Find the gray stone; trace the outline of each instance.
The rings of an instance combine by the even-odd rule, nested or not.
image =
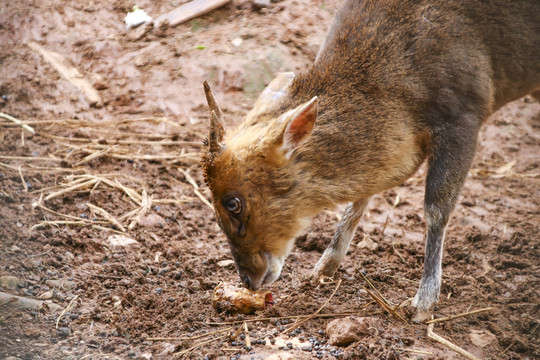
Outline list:
[[[22,285],[26,282],[24,280],[16,277],[7,275],[8,276],[1,276],[0,279],[0,286],[5,287],[5,288],[14,290],[17,289],[18,285]]]

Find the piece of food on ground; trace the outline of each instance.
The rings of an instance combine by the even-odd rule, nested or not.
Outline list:
[[[273,296],[270,291],[251,291],[245,288],[240,287],[222,282],[214,289],[212,297],[212,306],[219,311],[226,311],[232,313],[237,313],[248,314],[253,313],[258,310],[264,310],[266,307],[274,304]]]

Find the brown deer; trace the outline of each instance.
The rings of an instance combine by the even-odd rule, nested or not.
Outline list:
[[[415,322],[428,318],[439,296],[441,283],[443,242],[448,221],[474,156],[479,128],[489,115],[506,103],[530,93],[540,99],[540,1],[522,0],[463,1],[453,0],[346,0],[336,17],[313,65],[302,74],[283,73],[270,83],[240,126],[225,135],[222,112],[206,82],[205,89],[211,112],[210,131],[207,151],[203,157],[205,177],[211,190],[217,219],[228,239],[238,272],[246,288],[256,289],[277,279],[296,237],[320,210],[349,202],[335,235],[313,271],[312,278],[332,276],[344,258],[358,223],[372,195],[400,184],[416,172],[426,158],[428,163],[424,206],[427,230],[424,270],[418,290],[412,301]]]

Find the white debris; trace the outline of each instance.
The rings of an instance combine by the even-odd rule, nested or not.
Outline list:
[[[126,246],[137,243],[137,241],[131,238],[121,235],[112,235],[108,237],[107,241],[110,247],[111,246]]]
[[[241,45],[243,41],[242,38],[238,37],[234,39],[231,42],[233,45],[237,47]]]
[[[137,6],[134,6],[132,12],[128,13],[124,20],[127,29],[138,26],[145,23],[152,21],[152,19],[145,11],[141,9]]]

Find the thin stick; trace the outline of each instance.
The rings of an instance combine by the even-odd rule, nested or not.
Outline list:
[[[99,213],[114,225],[118,227],[119,228],[121,232],[125,232],[126,230],[119,221],[110,214],[105,210],[97,206],[90,203],[87,203],[87,205],[90,209],[95,211]]]
[[[419,350],[413,349],[398,348],[397,351],[407,352],[419,354],[426,355],[434,355],[431,352]]]
[[[480,313],[489,311],[493,309],[493,307],[489,307],[481,309],[480,309],[463,313],[446,317],[439,318],[430,320],[425,322],[427,324],[431,324],[441,322],[448,321],[463,317]]]
[[[152,338],[150,337],[145,340],[147,341],[164,341],[185,340],[194,340],[217,334],[228,331],[232,329],[232,327],[229,327],[218,330],[212,332],[191,337],[158,337]]]
[[[59,323],[60,320],[65,313],[69,310],[73,303],[78,297],[79,296],[78,294],[74,296],[67,306],[61,313],[57,319],[56,324],[56,329],[58,329]]]
[[[212,342],[218,340],[222,339],[228,336],[227,334],[221,336],[204,341],[197,344],[188,349],[182,351],[176,354],[176,356],[181,356],[194,350],[202,346]]]
[[[244,329],[246,345],[247,347],[251,347],[251,343],[250,336],[248,330],[247,322],[244,322]]]
[[[196,182],[186,170],[182,169],[180,169],[180,170],[184,175],[187,181],[192,185],[194,189],[194,193],[201,199],[201,201],[214,211],[213,205],[199,192],[199,187],[197,183]]]
[[[364,289],[381,307],[393,316],[399,319],[405,323],[407,323],[407,321],[396,311],[399,307],[402,304],[399,304],[393,308],[392,308],[386,300],[382,297],[380,297],[370,291],[366,288],[364,286]]]
[[[105,224],[105,222],[86,220],[87,219],[82,219],[78,217],[66,214],[63,214],[55,211],[46,207],[41,204],[37,204],[36,207],[38,207],[45,211],[49,212],[55,215],[75,220],[79,221],[83,221],[89,224]]]
[[[0,112],[0,117],[15,123],[18,125],[19,125],[24,129],[28,131],[33,134],[35,134],[35,130],[31,127],[24,123],[20,120],[13,117],[7,114]]]
[[[58,196],[68,193],[75,190],[87,187],[91,185],[92,185],[98,181],[97,179],[92,179],[85,182],[77,184],[50,194],[46,196],[44,200],[46,201]]]
[[[382,299],[389,305],[391,304],[387,301],[386,300],[378,290],[364,274],[360,271],[359,272],[360,274],[363,278],[370,286],[378,295],[381,299]]]
[[[102,156],[106,154],[108,152],[114,149],[112,148],[114,147],[110,147],[93,153],[85,157],[81,160],[74,164],[74,166],[79,166],[87,162]]]
[[[433,331],[434,325],[433,323],[428,326],[427,330],[427,334],[428,338],[438,342],[442,345],[470,360],[480,360],[480,359],[463,349],[459,347],[437,334],[436,335]]]
[[[322,309],[327,306],[327,305],[336,293],[340,286],[343,280],[339,279],[335,288],[331,295],[326,301],[316,312],[309,316],[301,320],[296,322],[291,326],[283,331],[281,332],[283,333],[293,331],[304,323],[315,317],[315,316],[319,314]]]
[[[14,156],[0,155],[0,159],[12,160],[31,161],[49,161],[60,162],[63,160],[62,159],[47,157],[36,157]]]
[[[75,67],[68,65],[67,60],[60,54],[46,49],[34,42],[28,42],[27,46],[39,53],[43,58],[46,61],[69,82],[82,92],[92,107],[94,105],[98,107],[102,107],[102,101],[97,91],[83,75]]]
[[[303,318],[308,317],[313,315],[309,314],[307,315],[295,315],[276,317],[255,318],[251,319],[242,320],[218,323],[214,322],[206,322],[205,324],[214,326],[229,325],[234,325],[245,322],[256,322],[260,321],[263,322],[270,321],[274,319],[278,320],[283,319],[290,319]],[[360,314],[360,311],[348,311],[346,312],[336,313],[318,314],[312,317],[315,318],[328,318],[340,316],[345,316],[349,315]],[[380,310],[370,312],[366,315],[373,315],[380,314],[383,312]]]
[[[23,187],[25,192],[28,192],[28,185],[27,185],[22,172],[22,168],[21,165],[19,165],[18,170],[22,183]]]
[[[64,220],[62,221],[44,221],[34,225],[30,228],[30,231],[49,225],[55,225],[53,226],[64,225],[86,225],[87,223],[83,221],[70,221]]]

